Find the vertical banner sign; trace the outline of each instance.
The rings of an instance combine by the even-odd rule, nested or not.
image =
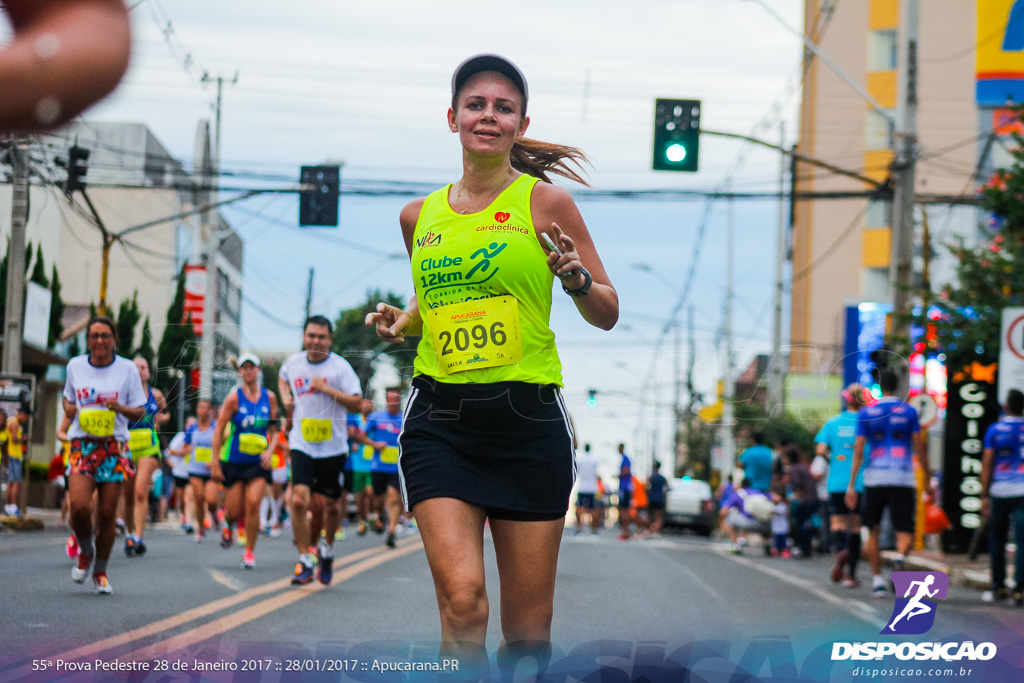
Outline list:
[[[1024,307],[1016,307],[1003,309],[1002,319],[998,379],[998,395],[1000,404],[1004,403],[1009,390],[1014,388],[1024,391]]]
[[[1009,101],[1024,102],[1024,0],[977,0],[976,94],[977,105],[1001,107]]]
[[[945,441],[942,492],[943,496],[942,506],[953,526],[942,535],[943,551],[951,553],[966,553],[971,537],[981,525],[981,485],[980,481],[984,435],[988,427],[999,418],[999,407],[993,373],[964,374],[955,375],[949,386],[945,430]]]
[[[206,279],[206,267],[201,265],[186,265],[185,270],[185,294],[184,311],[185,319],[191,316],[196,337],[201,337],[203,332],[203,326],[205,302]]]

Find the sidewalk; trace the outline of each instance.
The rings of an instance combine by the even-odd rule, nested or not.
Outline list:
[[[940,551],[925,549],[920,551],[914,551],[906,561],[907,568],[922,571],[940,571],[947,574],[950,578],[951,583],[984,590],[990,589],[991,577],[987,554],[981,555],[973,562],[969,561],[967,555],[953,555],[945,554]],[[882,551],[882,557],[886,560],[894,560],[896,556],[895,551]],[[1008,554],[1008,558],[1012,567],[1012,555]],[[1010,579],[1012,583],[1012,570]]]

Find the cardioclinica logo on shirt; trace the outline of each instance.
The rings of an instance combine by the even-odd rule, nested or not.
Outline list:
[[[879,635],[921,635],[930,630],[934,624],[939,602],[946,599],[950,579],[945,573],[934,571],[905,571],[890,574],[896,596],[892,613]],[[834,661],[847,660],[881,660],[886,657],[894,657],[899,660],[934,661],[989,661],[997,655],[997,647],[991,642],[976,643],[972,641],[954,642],[834,642],[830,658]]]

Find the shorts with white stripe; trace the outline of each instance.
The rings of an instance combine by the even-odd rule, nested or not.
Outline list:
[[[571,424],[558,386],[515,382],[483,384],[451,384],[420,375],[413,380],[399,441],[399,474],[406,510],[428,498],[449,497],[482,507],[491,518],[519,521],[545,521],[565,517],[576,472]]]

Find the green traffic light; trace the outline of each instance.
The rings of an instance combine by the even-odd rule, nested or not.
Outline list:
[[[672,163],[679,163],[685,160],[687,154],[687,150],[685,146],[677,143],[675,143],[668,146],[665,151],[665,155],[667,160]]]

